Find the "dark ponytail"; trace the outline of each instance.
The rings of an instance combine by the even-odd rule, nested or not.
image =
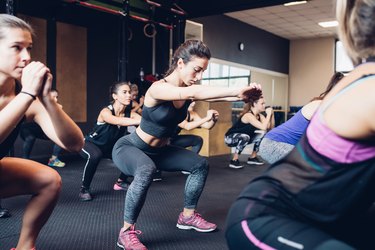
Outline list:
[[[109,91],[110,103],[112,103],[113,105],[114,100],[112,96],[112,94],[117,94],[120,87],[124,85],[128,85],[130,89],[130,84],[127,82],[115,82],[115,83],[111,85]]]
[[[170,68],[167,71],[164,76],[165,77],[169,75],[176,69],[178,60],[181,58],[185,64],[189,62],[193,57],[210,59],[211,58],[211,54],[209,48],[202,41],[198,40],[187,40],[176,49],[173,56]]]

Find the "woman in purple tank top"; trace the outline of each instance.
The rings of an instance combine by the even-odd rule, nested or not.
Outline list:
[[[265,160],[270,164],[274,163],[279,160],[285,156],[292,150],[304,133],[313,115],[320,104],[322,100],[325,96],[337,83],[340,80],[345,76],[340,72],[336,72],[331,78],[326,90],[317,97],[314,98],[300,110],[290,119],[284,123],[273,129],[266,134],[262,140],[260,144],[258,154]]]

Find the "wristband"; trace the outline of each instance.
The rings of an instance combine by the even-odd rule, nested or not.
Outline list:
[[[23,91],[19,92],[30,96],[34,99],[32,100],[36,100],[36,96],[30,93]]]

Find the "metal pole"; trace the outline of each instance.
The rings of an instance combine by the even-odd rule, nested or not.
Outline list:
[[[14,1],[12,0],[6,0],[6,13],[10,15],[15,15],[14,6]]]
[[[152,41],[152,74],[155,75],[156,73],[156,68],[155,70],[156,66],[156,36],[153,36]]]
[[[127,81],[128,79],[127,69],[128,67],[128,33],[129,24],[128,20],[129,14],[129,0],[125,0],[124,2],[123,11],[124,15],[120,17],[120,24],[119,51],[118,72],[118,81]]]
[[[175,21],[175,22],[173,26],[173,50],[176,50],[185,40],[185,32],[186,20],[182,18],[177,18],[176,16]]]

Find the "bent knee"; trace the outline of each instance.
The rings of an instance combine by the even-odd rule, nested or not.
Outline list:
[[[201,137],[196,137],[195,139],[197,144],[203,144],[203,138]]]
[[[47,168],[39,173],[37,179],[34,181],[36,182],[38,187],[39,187],[39,192],[44,191],[44,190],[53,193],[59,193],[61,189],[62,184],[62,180],[60,175],[59,175],[57,171],[53,170],[54,169]]]
[[[192,170],[192,172],[196,170],[207,172],[208,172],[209,166],[208,160],[206,158],[202,157],[201,157],[199,161],[195,164]]]

